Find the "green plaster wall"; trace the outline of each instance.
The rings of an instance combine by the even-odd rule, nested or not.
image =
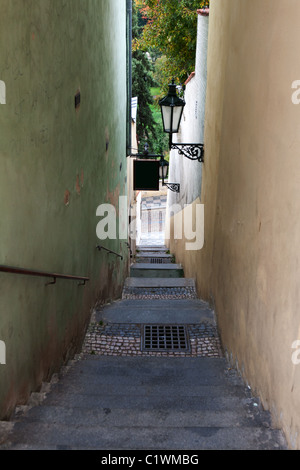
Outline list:
[[[120,296],[123,282],[128,270],[128,250],[124,240],[105,240],[101,244],[124,255],[124,260],[96,250],[99,241],[96,235],[96,208],[103,203],[112,203],[118,208],[119,195],[127,195],[126,180],[126,1],[121,0],[6,0],[0,2],[0,79],[6,84],[6,103],[0,106],[0,264],[51,272],[87,276],[91,279],[83,288],[75,282],[58,279],[56,285],[45,286],[47,279],[0,272],[0,340],[6,344],[6,364],[0,364],[0,419],[9,416],[15,405],[26,401],[31,391],[34,391],[80,348],[93,305]],[[78,89],[82,95],[79,109],[75,110],[74,98]]]

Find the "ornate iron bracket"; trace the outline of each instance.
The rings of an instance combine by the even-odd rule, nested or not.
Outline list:
[[[178,183],[165,183],[162,185],[167,186],[168,189],[174,192],[179,193],[180,191],[180,184]]]
[[[197,144],[175,143],[171,143],[170,148],[170,149],[174,149],[178,151],[179,155],[182,155],[191,160],[197,160],[200,162],[204,162],[204,144]]]

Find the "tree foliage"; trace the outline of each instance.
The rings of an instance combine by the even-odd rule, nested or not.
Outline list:
[[[154,67],[152,59],[156,55],[151,53],[151,58],[145,50],[135,49],[132,54],[132,96],[138,97],[137,130],[137,136],[139,152],[143,152],[145,143],[147,142],[150,153],[159,154],[166,150],[168,146],[168,140],[162,126],[161,119],[154,119],[157,114],[157,109],[152,109],[157,106],[154,101],[151,91],[151,87],[155,86],[154,78]],[[147,22],[144,16],[143,11],[136,7],[135,2],[133,5],[133,20],[132,27],[133,41],[138,40],[143,32],[144,27]]]
[[[152,141],[156,140],[155,123],[151,110],[151,106],[153,103],[153,99],[151,93],[151,87],[153,84],[153,66],[145,52],[138,49],[132,52],[132,95],[138,97],[137,135],[141,150],[145,142],[147,141],[150,147]],[[133,41],[139,38],[144,26],[142,16],[133,3],[133,22],[132,27]]]
[[[132,74],[133,78],[132,85],[132,95],[138,97],[138,107],[137,130],[137,137],[142,147],[146,140],[151,146],[150,142],[156,138],[155,126],[155,122],[152,114],[151,107],[153,100],[150,89],[152,82],[152,76],[150,67],[151,65],[150,61],[144,53],[140,51],[136,51],[133,55],[132,62]]]
[[[196,45],[197,37],[197,9],[209,6],[209,0],[135,0],[136,6],[142,16],[144,23],[144,27],[141,36],[134,38],[133,45],[133,50],[159,50],[161,57],[160,62],[160,76],[162,88],[165,92],[173,77],[178,83],[183,83],[194,70],[195,64]]]

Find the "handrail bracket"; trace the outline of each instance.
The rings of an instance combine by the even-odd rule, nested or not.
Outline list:
[[[53,277],[53,281],[51,282],[46,283],[45,286],[52,285],[56,284],[56,277]]]

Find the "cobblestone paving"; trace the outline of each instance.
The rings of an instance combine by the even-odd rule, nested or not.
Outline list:
[[[122,295],[123,299],[175,299],[196,299],[197,295],[196,291],[194,287],[177,287],[167,288],[163,287],[147,288],[131,287],[125,289]]]
[[[83,353],[96,355],[115,356],[157,356],[180,357],[222,357],[223,355],[217,329],[214,325],[209,322],[204,322],[200,324],[191,325],[187,325],[188,350],[180,351],[173,350],[145,351],[142,347],[142,336],[143,324],[130,324],[126,323],[112,324],[109,323],[105,324],[92,321],[88,329],[83,347]],[[140,300],[159,299],[197,299],[197,295],[195,287],[127,287],[123,289],[122,299],[136,299]],[[149,246],[154,246],[153,239],[149,240]],[[159,256],[154,248],[153,255]]]
[[[103,324],[91,323],[86,336],[83,352],[90,354],[112,356],[158,356],[181,357],[222,357],[222,351],[218,335],[215,327],[208,323],[204,323],[197,325],[187,325],[187,329],[190,347],[190,351],[142,351],[142,325],[138,324]]]

